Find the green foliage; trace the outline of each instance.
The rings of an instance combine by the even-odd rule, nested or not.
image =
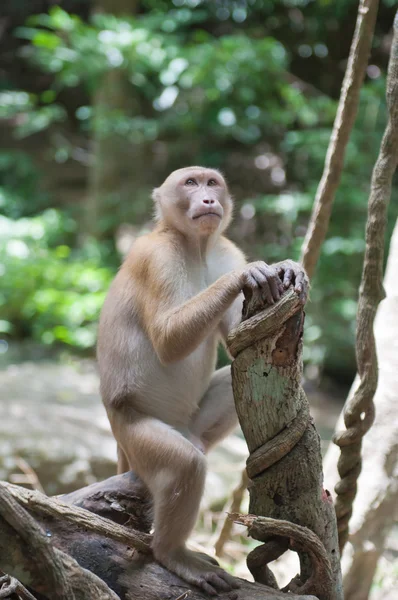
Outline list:
[[[26,92],[19,89],[0,92],[0,116],[14,122],[16,137],[63,130],[66,134],[50,137],[56,147],[46,153],[60,163],[74,160],[78,153],[92,169],[91,139],[108,141],[108,154],[114,157],[149,155],[150,175],[124,196],[125,172],[137,168],[128,161],[118,176],[110,171],[109,205],[98,218],[98,229],[103,222],[112,236],[118,226],[128,221],[138,226],[147,220],[151,205],[147,191],[169,170],[189,161],[222,167],[231,182],[238,202],[232,235],[251,257],[273,262],[289,257],[297,258],[322,170],[343,72],[342,65],[347,53],[356,15],[354,0],[311,2],[307,0],[267,0],[211,2],[207,0],[143,0],[137,16],[94,15],[87,21],[80,15],[69,14],[57,4],[45,15],[32,15],[16,33],[25,42],[20,50],[30,67],[44,75],[48,88]],[[18,221],[4,220],[12,238],[2,236],[2,257],[8,276],[3,299],[8,335],[21,336],[32,335],[45,342],[60,341],[79,347],[88,347],[94,343],[94,324],[111,272],[102,265],[119,261],[115,251],[112,257],[103,243],[76,250],[77,228],[81,233],[84,226],[60,211]],[[350,378],[355,367],[353,347],[357,290],[361,275],[367,198],[371,172],[385,123],[384,79],[385,57],[374,68],[362,92],[357,123],[346,154],[345,169],[307,310],[305,360]],[[0,154],[0,210],[9,220],[34,215],[58,200],[41,192],[40,175],[25,153],[11,151]],[[382,3],[375,43],[379,57],[384,35],[389,35],[392,19],[388,12],[389,0]],[[44,233],[36,238],[27,230],[39,221]],[[389,232],[394,224],[397,210],[392,203]],[[51,214],[58,224],[48,225]],[[101,155],[101,165],[107,165],[106,156]]]
[[[371,172],[378,152],[386,114],[384,97],[385,81],[381,79],[364,85],[356,124],[346,153],[345,168],[335,201],[327,239],[322,248],[320,262],[313,283],[307,310],[304,353],[304,360],[320,367],[326,364],[329,371],[341,378],[350,378],[355,367],[354,355],[356,306],[365,243],[364,239]],[[251,256],[266,256],[269,261],[278,261],[288,256],[298,260],[304,234],[318,183],[322,173],[323,162],[330,136],[330,130],[297,130],[287,132],[282,145],[289,168],[289,177],[300,183],[307,193],[284,192],[276,196],[259,196],[248,202],[253,205],[260,228],[262,220],[273,233],[272,242],[264,244],[257,243],[255,249],[251,249]],[[388,244],[397,216],[398,189],[394,186],[387,225],[386,256],[388,252]]]
[[[340,233],[341,228],[332,223],[330,229],[330,235],[323,246],[319,269],[313,283],[309,301],[306,310],[306,325],[304,333],[304,361],[321,368],[326,362],[329,370],[340,370],[339,378],[350,377],[355,366],[353,350],[355,331],[356,301],[364,247],[363,229],[365,225],[366,193],[362,197],[364,210],[360,222],[354,224],[350,221],[344,238]],[[291,192],[273,196],[262,196],[250,201],[254,209],[258,223],[272,221],[273,239],[264,244],[257,242],[256,246],[250,249],[250,254],[254,256],[266,257],[267,262],[276,262],[288,257],[298,260],[306,224],[313,199],[310,195]],[[343,208],[336,202],[336,213]]]
[[[83,84],[89,93],[96,89],[105,73],[122,70],[138,102],[150,103],[152,110],[146,115],[132,116],[124,112],[108,110],[93,122],[94,113],[87,105],[77,108],[76,117],[87,126],[93,125],[104,136],[115,134],[127,136],[135,143],[165,135],[200,136],[204,127],[211,130],[212,138],[220,142],[230,138],[244,144],[251,144],[260,140],[265,132],[272,136],[278,136],[283,129],[292,126],[313,126],[322,122],[332,114],[333,104],[325,97],[311,99],[303,96],[299,89],[289,85],[284,74],[288,61],[287,49],[274,38],[263,36],[259,39],[238,33],[216,38],[201,28],[192,29],[192,25],[205,19],[207,13],[186,8],[172,10],[164,14],[152,14],[131,18],[118,19],[111,15],[96,15],[89,25],[55,5],[48,14],[29,18],[30,27],[19,28],[18,35],[31,40],[30,56],[36,65],[54,75],[56,90]]]
[[[48,202],[48,195],[39,189],[39,174],[33,163],[31,158],[25,153],[21,151],[0,151],[0,213],[14,219],[34,213],[44,207]]]
[[[17,117],[15,131],[15,136],[21,138],[41,131],[48,128],[52,123],[63,121],[65,117],[65,109],[57,104],[45,106],[39,106],[40,99],[35,94],[28,94],[22,91],[8,91],[0,92],[0,119],[8,119]],[[43,95],[41,100],[46,102],[46,97],[51,99],[51,92]]]
[[[94,345],[99,312],[112,276],[110,270],[103,267],[104,255],[95,243],[91,243],[82,250],[73,250],[66,244],[74,230],[76,225],[74,221],[58,212],[50,209],[33,218],[25,218],[13,221],[5,217],[0,217],[0,271],[2,275],[2,285],[0,293],[1,332],[14,337],[28,336],[47,344],[61,342],[81,349],[90,348]]]

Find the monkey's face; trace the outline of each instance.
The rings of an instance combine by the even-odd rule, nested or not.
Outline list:
[[[209,236],[214,233],[223,231],[230,222],[232,211],[232,201],[224,179],[218,171],[199,167],[191,167],[175,171],[169,176],[159,190],[155,190],[155,197],[163,217],[174,225],[178,229],[189,235]]]

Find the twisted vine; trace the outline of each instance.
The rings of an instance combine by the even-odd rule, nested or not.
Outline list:
[[[373,33],[376,21],[379,0],[360,0],[359,4],[355,31],[350,49],[350,53],[343,83],[337,112],[325,160],[324,170],[317,190],[312,214],[301,252],[301,261],[309,277],[313,277],[319,258],[322,245],[325,239],[332,210],[333,201],[340,182],[343,169],[345,152],[355,120],[359,103],[361,86],[365,76],[368,59],[372,45]]]
[[[252,515],[243,515],[231,514],[230,516],[235,522],[246,526],[251,537],[260,541],[266,541],[263,545],[256,548],[250,553],[247,563],[249,569],[256,580],[272,587],[277,586],[271,571],[264,564],[276,559],[288,549],[308,553],[312,564],[312,574],[304,584],[297,575],[282,591],[295,593],[304,595],[313,593],[320,600],[328,600],[332,597],[334,584],[333,572],[329,558],[323,544],[316,534],[306,527],[300,526],[287,521]]]
[[[310,421],[309,407],[303,392],[300,395],[301,405],[295,419],[290,423],[288,428],[283,429],[278,435],[267,442],[250,454],[247,460],[246,467],[248,476],[252,479],[262,473],[289,453],[299,441],[302,437]]]
[[[394,23],[394,31],[386,87],[386,93],[388,112],[388,121],[372,176],[366,231],[366,246],[358,306],[356,353],[360,383],[352,398],[348,400],[344,410],[344,421],[346,430],[336,433],[333,440],[342,450],[338,464],[340,480],[335,487],[337,498],[335,506],[338,524],[340,550],[344,549],[349,533],[349,523],[357,487],[357,482],[361,469],[361,453],[362,439],[373,423],[375,415],[373,400],[378,380],[378,367],[373,326],[378,305],[385,295],[383,285],[383,264],[385,231],[387,208],[391,193],[392,178],[398,163],[398,11]]]

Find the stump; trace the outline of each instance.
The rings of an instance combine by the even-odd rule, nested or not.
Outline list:
[[[237,413],[250,453],[247,463],[250,499],[249,509],[252,514],[289,522],[306,528],[315,534],[326,550],[326,559],[322,573],[323,581],[314,576],[314,562],[313,549],[303,543],[303,532],[295,538],[290,534],[277,535],[278,523],[263,522],[264,528],[263,534],[252,524],[250,533],[256,533],[256,538],[266,542],[248,557],[247,564],[256,580],[275,585],[274,579],[267,566],[289,548],[298,551],[302,573],[288,585],[288,590],[314,594],[321,600],[342,600],[343,597],[335,513],[329,492],[323,489],[322,461],[319,436],[309,413],[309,404],[301,385],[302,371],[302,338],[304,318],[303,306],[293,290],[288,290],[278,303],[258,312],[259,302],[255,297],[246,302],[244,311],[246,318],[231,334],[228,341],[229,349],[234,358],[232,369],[233,388]]]

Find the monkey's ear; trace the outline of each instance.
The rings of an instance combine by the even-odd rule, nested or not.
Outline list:
[[[160,188],[155,188],[152,193],[152,198],[154,202],[154,217],[156,221],[160,221],[162,218],[162,213],[160,200],[161,198],[161,193]]]

